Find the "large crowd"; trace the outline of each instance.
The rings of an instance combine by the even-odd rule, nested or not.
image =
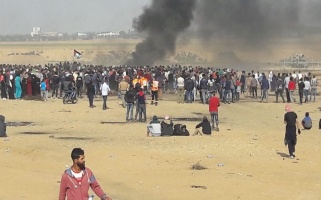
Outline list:
[[[107,97],[111,91],[118,92],[118,98],[122,99],[122,107],[127,108],[126,115],[126,122],[147,122],[146,113],[146,104],[158,105],[158,101],[162,99],[164,91],[177,98],[177,103],[194,103],[198,101],[203,104],[209,104],[209,110],[211,117],[210,122],[205,115],[202,121],[195,128],[193,135],[211,135],[212,131],[218,131],[218,109],[221,101],[225,104],[235,103],[241,99],[256,99],[260,102],[269,102],[270,93],[275,93],[275,103],[279,103],[279,96],[283,103],[297,102],[301,105],[316,100],[317,90],[319,82],[314,74],[297,72],[289,73],[268,73],[252,71],[248,72],[225,68],[221,69],[207,67],[174,65],[170,66],[141,66],[137,67],[127,66],[113,66],[81,65],[77,63],[60,63],[42,66],[8,65],[0,65],[1,100],[26,99],[37,96],[46,101],[50,98],[64,98],[71,95],[71,101],[76,103],[75,98],[82,98],[85,92],[89,100],[89,108],[95,108],[93,99],[99,95],[103,97],[103,110],[108,110]],[[185,124],[173,124],[169,116],[165,116],[161,123],[155,114],[147,127],[147,136],[190,136]],[[289,148],[289,156],[295,158],[296,130],[300,130],[296,115],[288,103],[285,109],[287,113],[284,119],[286,126],[285,142]],[[302,122],[303,129],[312,129],[312,120],[307,112]],[[4,117],[0,115],[0,127],[2,136],[6,136]],[[147,102],[147,95],[151,95],[151,102]],[[135,117],[133,114],[136,106]]]
[[[177,101],[180,103],[191,103],[197,100],[205,104],[210,96],[215,92],[219,94],[221,100],[225,103],[233,103],[239,100],[242,95],[246,98],[256,98],[260,97],[260,101],[268,101],[268,94],[272,92],[276,94],[275,102],[278,102],[278,97],[282,98],[283,102],[295,102],[298,95],[300,103],[315,100],[317,92],[318,81],[315,76],[310,73],[292,72],[294,73],[263,73],[253,71],[248,72],[230,69],[219,69],[208,67],[197,67],[176,65],[170,66],[157,66],[153,67],[145,66],[136,67],[122,66],[109,66],[85,65],[83,66],[78,63],[67,63],[49,64],[44,66],[16,65],[0,65],[1,99],[22,99],[29,96],[35,96],[42,95],[44,99],[53,98],[62,98],[65,92],[70,89],[70,82],[77,92],[77,96],[81,98],[83,94],[87,89],[89,84],[94,85],[94,96],[101,94],[100,87],[105,79],[111,91],[118,91],[120,96],[126,92],[129,88],[120,88],[121,82],[125,81],[134,89],[139,92],[138,88],[142,88],[145,93],[152,95],[155,101],[162,98],[163,92],[172,91],[177,94]],[[282,95],[285,93],[286,100]]]

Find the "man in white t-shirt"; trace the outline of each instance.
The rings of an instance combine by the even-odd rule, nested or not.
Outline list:
[[[312,99],[312,95],[314,99],[313,102],[315,102],[317,91],[318,81],[315,77],[315,74],[311,80],[311,87],[310,102]]]
[[[305,97],[305,103],[309,102],[308,101],[308,96],[310,92],[311,88],[310,82],[308,77],[306,77],[304,83],[305,86],[303,90],[303,93]]]
[[[178,79],[177,77],[177,81],[178,97],[178,103],[184,103],[185,91],[184,78],[182,78],[181,74]]]

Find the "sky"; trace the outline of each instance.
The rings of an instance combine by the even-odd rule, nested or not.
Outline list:
[[[123,31],[127,31],[132,28],[132,23],[134,18],[139,16],[143,11],[143,7],[149,5],[152,0],[1,0],[0,13],[0,34],[28,34],[32,31],[32,27],[40,27],[42,32],[62,32],[66,33],[89,32],[95,32],[112,31],[116,32]]]
[[[144,7],[150,5],[152,0],[0,0],[0,35],[9,34],[30,34],[32,27],[40,27],[42,32],[61,32],[66,33],[89,32],[98,32],[111,31],[116,32],[123,31],[127,31],[132,28],[132,23],[134,18],[142,14]],[[321,0],[299,0],[300,4],[300,21],[306,24],[316,25],[320,26],[321,8]]]

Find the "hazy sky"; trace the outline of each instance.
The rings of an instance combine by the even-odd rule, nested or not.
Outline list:
[[[133,18],[139,16],[143,11],[143,7],[150,4],[151,0],[0,0],[0,34],[29,34],[34,26],[41,27],[43,32],[66,32],[71,33],[93,31],[115,31],[117,32],[122,30],[126,31],[133,26],[132,25]]]

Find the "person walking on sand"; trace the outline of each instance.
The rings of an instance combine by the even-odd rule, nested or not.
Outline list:
[[[87,85],[87,94],[89,102],[89,106],[90,108],[94,108],[95,106],[93,105],[93,101],[95,93],[95,88],[91,81],[90,80],[90,84]]]
[[[126,103],[124,97],[125,93],[127,92],[129,88],[129,84],[126,82],[125,78],[122,78],[122,80],[119,84],[118,89],[118,91],[120,91],[122,101],[122,105],[124,109],[126,107]]]
[[[299,94],[299,97],[300,103],[298,104],[302,105],[303,98],[303,94],[305,86],[304,81],[303,83],[302,77],[299,81],[298,86],[299,92],[298,90]]]
[[[311,80],[311,85],[310,83],[311,87],[310,100],[309,100],[311,103],[312,97],[313,95],[313,102],[315,102],[317,91],[318,84],[318,80],[316,79],[315,74]]]
[[[97,181],[92,171],[87,167],[85,167],[85,158],[84,151],[80,148],[74,148],[71,153],[71,157],[74,164],[64,172],[61,179],[60,185],[59,200],[66,200],[66,196],[68,200],[88,200],[89,196],[88,192],[90,187],[98,197],[102,200],[113,200],[107,196]]]
[[[279,75],[277,78],[275,92],[276,97],[276,101],[274,102],[278,103],[278,97],[280,96],[282,99],[284,104],[285,102],[285,100],[283,95],[284,89],[284,83]]]
[[[286,145],[288,145],[288,149],[290,158],[293,159],[295,156],[295,147],[297,143],[297,139],[296,130],[298,130],[298,134],[301,134],[301,132],[297,118],[297,114],[294,112],[293,111],[290,105],[286,105],[285,108],[286,114],[285,112],[284,119],[284,123],[286,126],[285,138],[284,140]]]
[[[103,79],[103,84],[101,84],[100,88],[102,97],[103,99],[103,110],[107,110],[108,106],[107,108],[107,100],[108,94],[110,91],[110,89],[106,81],[106,79]]]

